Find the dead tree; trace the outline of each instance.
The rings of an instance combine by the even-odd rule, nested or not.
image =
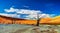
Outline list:
[[[39,18],[39,14],[37,14],[37,22],[36,26],[39,26],[41,18]]]

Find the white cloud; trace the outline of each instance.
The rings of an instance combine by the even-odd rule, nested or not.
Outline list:
[[[41,11],[37,10],[33,10],[21,9],[16,9],[11,7],[10,9],[4,9],[4,11],[9,12],[15,12],[21,14],[34,14],[41,13]]]
[[[26,19],[34,19],[34,20],[39,18],[37,17],[38,15],[40,19],[41,18],[51,17],[50,16],[49,14],[48,14],[41,14],[37,15],[31,15],[26,16]]]
[[[38,15],[41,17],[38,18],[43,18],[50,17],[50,14],[42,14]]]
[[[16,13],[25,14],[36,14],[41,13],[41,11],[31,10],[22,9]]]
[[[17,18],[15,17],[19,18],[20,16],[21,15],[13,14],[12,14],[0,13],[0,15],[10,17],[14,17]]]
[[[19,11],[19,9],[15,9],[11,7],[10,9],[4,9],[5,12],[14,12]]]
[[[50,16],[52,15],[48,14],[41,13],[43,12],[39,10],[34,10],[22,9],[16,9],[11,7],[10,9],[3,9],[7,12],[15,12],[17,13],[14,15],[12,13],[12,16],[17,16],[16,14],[28,14],[30,15],[26,16],[26,19],[37,19],[37,14],[39,14],[39,18],[51,17]]]

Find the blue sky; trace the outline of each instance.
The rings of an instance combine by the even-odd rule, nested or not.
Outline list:
[[[34,10],[39,10],[43,13],[41,14],[56,14],[54,16],[60,15],[60,0],[0,0],[0,13],[12,14],[16,14],[16,12],[5,12],[4,8],[5,9],[9,9],[12,8],[17,9],[21,9]],[[20,14],[20,16],[21,16],[21,15]],[[23,16],[22,15],[22,17],[23,17]]]

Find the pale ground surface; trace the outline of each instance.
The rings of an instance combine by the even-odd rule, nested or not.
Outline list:
[[[38,27],[37,26],[31,26],[31,25],[8,24],[7,26],[6,24],[0,24],[0,33],[41,33],[41,31],[43,31],[43,30],[48,30],[48,28],[51,28],[52,27],[52,28],[55,28],[55,31],[57,31],[57,33],[59,33],[60,32],[60,25],[57,26],[51,26],[51,25],[41,25]],[[51,26],[51,27],[50,27]]]

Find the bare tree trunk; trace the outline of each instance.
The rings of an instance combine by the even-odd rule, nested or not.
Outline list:
[[[37,22],[36,26],[39,26],[40,22],[41,17],[40,19],[39,17],[39,14],[37,14]]]
[[[36,26],[39,26],[39,20],[37,20],[37,22]]]

